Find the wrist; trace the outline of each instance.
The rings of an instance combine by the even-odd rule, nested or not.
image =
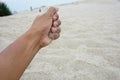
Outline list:
[[[36,31],[33,29],[32,30],[28,30],[24,35],[24,36],[27,41],[29,45],[29,46],[36,47],[37,46],[38,47],[39,46],[39,48],[43,48],[39,45],[40,42],[40,34],[39,36],[40,32]]]

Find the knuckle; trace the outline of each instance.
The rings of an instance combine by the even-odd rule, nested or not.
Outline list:
[[[59,24],[60,26],[61,24],[61,20],[58,20]]]
[[[58,27],[57,29],[57,33],[60,33],[61,32],[61,28]]]

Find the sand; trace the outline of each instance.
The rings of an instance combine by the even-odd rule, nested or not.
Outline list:
[[[40,50],[38,54],[35,57],[25,72],[20,80],[120,80],[120,1],[118,0],[83,0],[83,1],[75,3],[59,6],[60,10],[59,14],[60,14],[62,22],[61,26],[62,30],[60,39],[57,40],[47,47]],[[37,9],[31,12],[27,11],[26,12],[7,17],[0,17],[0,51],[2,50],[17,38],[21,35],[29,28],[32,23],[32,22],[36,15],[40,14]],[[45,9],[43,9],[44,13]]]

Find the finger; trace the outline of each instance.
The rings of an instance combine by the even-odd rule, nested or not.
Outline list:
[[[50,39],[55,40],[59,38],[60,36],[60,34],[58,33],[50,33],[49,36]]]
[[[52,17],[57,13],[58,9],[54,7],[50,7],[47,12],[50,17]]]
[[[56,13],[53,17],[54,22],[55,21],[59,19],[59,15],[57,14]]]
[[[60,33],[61,32],[61,28],[59,27],[52,27],[51,30],[52,33]]]
[[[53,33],[54,40],[58,39],[60,36],[60,34],[58,33]]]
[[[59,27],[60,24],[61,26],[61,21],[59,20],[53,22],[53,27]]]
[[[54,40],[54,36],[52,32],[49,33],[49,38],[52,40]]]

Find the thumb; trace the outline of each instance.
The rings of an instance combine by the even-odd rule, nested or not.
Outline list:
[[[52,17],[58,12],[58,8],[52,7],[50,7],[47,12],[47,14],[50,16],[48,17]]]

